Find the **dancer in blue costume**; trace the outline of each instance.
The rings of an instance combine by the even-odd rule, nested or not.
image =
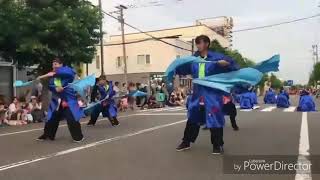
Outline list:
[[[254,87],[252,87],[250,91],[251,97],[253,101],[253,102],[256,106],[258,103],[258,98]]]
[[[68,127],[72,137],[75,142],[81,142],[83,139],[83,135],[81,130],[81,126],[79,122],[83,116],[83,112],[80,108],[77,101],[76,93],[73,88],[69,87],[69,83],[72,83],[75,77],[75,71],[71,68],[67,66],[63,66],[62,60],[58,58],[55,58],[52,63],[53,71],[45,75],[39,77],[37,79],[50,78],[49,84],[49,88],[52,93],[52,97],[49,108],[47,116],[47,122],[45,123],[44,132],[37,140],[54,140],[60,121],[65,118],[67,121]]]
[[[272,88],[269,88],[268,92],[267,90],[264,98],[265,105],[266,104],[275,104],[276,102],[276,94]]]
[[[119,125],[119,121],[117,119],[117,109],[114,98],[112,97],[115,95],[115,91],[113,89],[113,85],[111,81],[109,82],[107,81],[106,76],[102,75],[101,75],[98,80],[97,86],[97,90],[99,94],[100,98],[99,98],[101,102],[94,106],[92,111],[91,114],[91,118],[87,125],[90,126],[94,126],[101,112],[103,116],[103,117],[107,117],[111,123],[112,126],[117,126]]]
[[[307,90],[303,90],[300,94],[300,98],[298,108],[297,106],[297,111],[308,112],[316,111],[315,103],[314,102],[313,98]]]
[[[194,143],[199,133],[200,126],[205,124],[210,129],[211,135],[211,142],[213,145],[213,154],[220,154],[223,150],[223,130],[225,122],[224,118],[224,114],[222,110],[223,104],[223,98],[224,92],[220,90],[201,86],[194,84],[193,89],[193,94],[189,97],[188,104],[188,119],[181,144],[177,147],[177,151],[182,151],[190,148],[190,143]],[[195,39],[198,50],[194,56],[199,57],[203,60],[203,62],[188,64],[177,69],[175,73],[182,75],[192,74],[193,78],[197,78],[201,79],[207,76],[215,74],[228,72],[239,69],[237,65],[231,58],[219,53],[209,51],[210,41],[209,37],[202,35]]]
[[[278,93],[277,99],[277,103],[276,103],[278,108],[288,108],[290,106],[289,95],[284,89],[283,87],[282,87],[279,94]]]
[[[255,101],[253,96],[252,93],[253,92],[248,92],[250,91],[243,93],[242,93],[240,97],[240,109],[253,109]]]

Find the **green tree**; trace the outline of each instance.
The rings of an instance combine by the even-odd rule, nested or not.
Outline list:
[[[278,79],[276,75],[272,74],[271,75],[269,79],[271,83],[271,87],[275,89],[280,89],[283,85],[282,81],[279,79]]]
[[[313,68],[313,70],[311,74],[310,73],[309,81],[309,85],[314,85],[314,83],[318,83],[316,82],[320,81],[320,63],[316,63]]]
[[[17,3],[16,1],[8,0],[4,0],[0,1],[0,54],[0,58],[7,61],[11,62],[16,53],[21,35],[22,27],[19,25],[23,22],[22,21],[21,19],[23,15],[21,9],[21,3]]]
[[[68,64],[90,63],[92,60],[96,51],[95,45],[99,42],[99,30],[100,18],[98,8],[92,6],[91,2],[83,0],[27,0],[23,3],[19,3],[19,1],[5,0],[0,4],[0,24],[6,28],[7,30],[0,34],[0,56],[7,61],[12,61],[20,67],[38,65],[36,73],[41,74],[50,70],[51,66],[50,60],[56,56],[60,57]],[[9,12],[2,12],[4,10]]]
[[[211,43],[210,48],[211,50],[222,53],[226,55],[231,57],[232,58],[238,63],[240,67],[247,67],[254,66],[255,63],[247,58],[244,58],[241,54],[241,53],[236,50],[232,50],[227,48],[222,47],[218,41],[217,40],[213,40]]]

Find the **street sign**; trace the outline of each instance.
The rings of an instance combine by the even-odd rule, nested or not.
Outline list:
[[[293,80],[287,80],[286,83],[287,86],[292,86],[293,84]]]

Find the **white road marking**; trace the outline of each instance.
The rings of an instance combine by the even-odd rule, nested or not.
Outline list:
[[[278,107],[272,106],[271,107],[267,107],[267,108],[260,110],[263,112],[269,112],[277,108]]]
[[[294,112],[296,110],[296,106],[291,106],[289,107],[284,109],[283,111],[286,112]]]
[[[179,107],[177,108],[173,108],[166,110],[169,111],[178,111],[186,109],[183,107]]]
[[[255,105],[254,105],[253,109],[259,109],[260,107],[261,106]]]
[[[12,132],[0,134],[0,137],[12,135],[25,133],[37,131],[43,130],[43,128],[36,128],[34,129],[33,129],[21,131]],[[138,115],[136,114],[128,114],[130,115],[119,116],[119,118],[129,117]],[[67,125],[68,124],[63,124],[58,127],[66,127]],[[106,118],[102,118],[104,119],[100,119],[97,121],[103,121],[108,119]],[[89,121],[84,121],[82,122],[81,123],[81,124],[85,124]]]
[[[162,108],[153,110],[152,112],[156,112],[167,111],[179,111],[175,109],[180,108],[182,107],[175,107],[173,108]]]
[[[139,110],[136,112],[147,112],[157,110],[165,110],[167,108],[160,108],[156,109],[147,109]]]
[[[242,109],[239,111],[245,112],[249,112],[253,110],[254,109]]]
[[[167,127],[179,124],[186,122],[186,120],[181,120],[173,123],[165,124],[146,129],[123,135],[114,137],[91,143],[81,146],[69,149],[54,153],[38,157],[33,159],[25,160],[9,164],[1,166],[0,167],[0,171],[3,171],[17,167],[25,165],[30,164],[44,160],[53,158],[59,156],[65,155],[74,152],[86,149],[100,145],[109,143],[115,141],[128,138],[134,136],[150,132]]]
[[[176,111],[184,109],[184,107],[180,106],[176,107],[167,107],[163,108],[149,109],[139,110],[136,112],[152,112],[167,111]]]
[[[34,128],[36,129],[31,129],[27,130],[19,131],[4,133],[0,134],[0,138],[1,137],[12,135],[21,134],[30,132],[39,131],[43,130],[43,128]],[[175,108],[160,108],[158,109],[147,109],[148,111],[157,112],[166,111],[168,109],[172,109],[172,110]],[[136,114],[132,114],[120,116],[117,118],[124,118],[138,115],[141,113],[134,113]],[[60,125],[59,127],[67,127],[67,124],[62,124],[64,125]],[[97,121],[103,121],[108,119],[106,118],[102,118],[104,119],[100,119]],[[81,124],[85,124],[89,121],[84,121],[82,122],[81,123]],[[140,112],[144,112],[147,110],[139,110],[141,111],[137,111]],[[181,108],[180,106],[179,108]]]
[[[137,114],[137,116],[142,116],[140,115],[145,116],[160,116],[173,115],[171,116],[178,115],[186,115],[186,113],[139,113],[141,114]]]
[[[300,134],[299,147],[299,155],[297,163],[310,164],[311,166],[311,162],[308,159],[309,154],[310,156],[309,149],[310,148],[309,141],[308,125],[307,116],[307,112],[303,112],[302,114],[302,118]],[[295,180],[312,180],[311,169],[309,169],[307,170],[300,171],[298,169],[296,172]]]

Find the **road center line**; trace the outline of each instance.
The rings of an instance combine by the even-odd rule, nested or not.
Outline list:
[[[309,142],[308,123],[307,118],[307,112],[303,112],[302,114],[302,118],[300,134],[299,147],[299,154],[298,158],[297,163],[307,164],[311,164],[311,163],[308,158],[310,154],[309,151],[310,147]],[[312,180],[311,168],[307,170],[302,171],[296,171],[296,173],[295,180]]]
[[[43,128],[34,128],[36,129],[31,129],[27,130],[19,131],[12,132],[0,134],[0,137],[12,135],[25,133],[37,131],[43,130]],[[128,114],[130,115],[119,116],[119,118],[129,117],[138,115],[136,114]],[[58,127],[66,127],[67,125],[68,124],[63,124]],[[103,121],[108,119],[106,118],[102,118],[102,119],[97,120],[99,121]],[[81,124],[85,124],[89,121],[84,121],[82,122],[81,123]]]
[[[0,137],[2,137],[6,136],[19,134],[31,132],[44,130],[42,129],[44,128],[34,128],[36,129],[32,129],[20,131],[11,132],[0,134]],[[119,116],[119,118],[124,118],[128,117],[135,116],[139,115],[141,112],[146,112],[144,111],[138,111],[138,113],[132,114],[127,115]],[[165,111],[169,108],[163,108],[159,109],[148,109],[152,112],[158,112]],[[63,124],[58,127],[67,127],[67,124]],[[108,119],[106,118],[102,118],[104,119],[100,119],[97,121],[103,121]],[[86,124],[87,122],[88,121],[85,121],[81,122],[81,124]]]
[[[141,130],[131,133],[102,140],[91,143],[81,146],[65,150],[50,154],[38,157],[33,159],[25,160],[9,164],[1,166],[0,167],[0,171],[3,171],[17,167],[29,164],[56,157],[72,153],[78,151],[86,149],[100,145],[109,143],[115,141],[128,138],[134,136],[154,131],[160,129],[179,124],[186,122],[186,120],[181,120],[176,122],[172,123],[155,126],[154,127]]]

